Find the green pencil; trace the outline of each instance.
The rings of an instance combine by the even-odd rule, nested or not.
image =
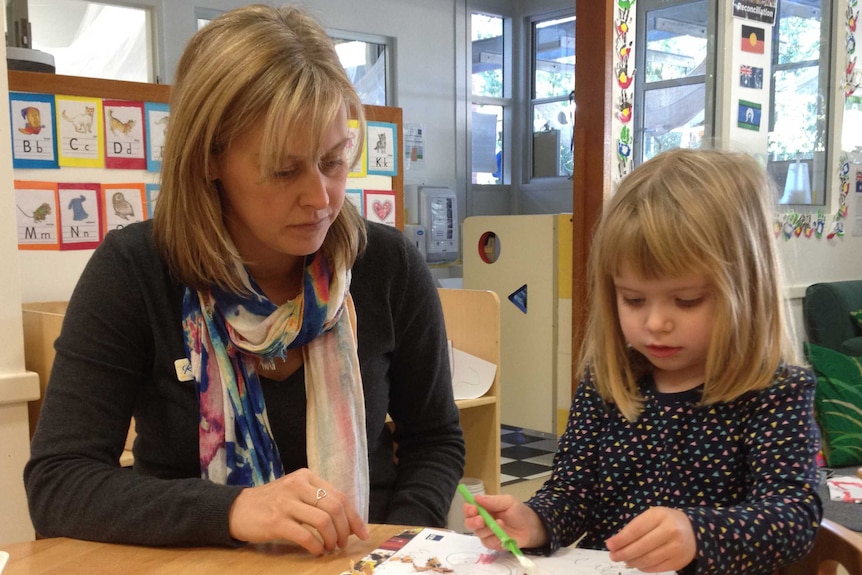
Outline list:
[[[476,507],[484,522],[500,540],[503,548],[511,552],[518,560],[522,567],[524,567],[526,575],[535,575],[536,571],[535,564],[522,553],[515,540],[507,534],[486,509],[477,503],[473,495],[464,484],[459,483],[457,489],[467,503]]]

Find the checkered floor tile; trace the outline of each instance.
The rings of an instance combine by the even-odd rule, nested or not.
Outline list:
[[[501,485],[507,485],[530,479],[545,477],[551,474],[553,456],[556,446],[556,437],[552,434],[510,426],[501,425]]]

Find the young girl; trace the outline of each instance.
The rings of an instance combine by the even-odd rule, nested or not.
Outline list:
[[[737,152],[678,150],[669,151],[643,164],[624,180],[609,203],[594,237],[589,266],[590,308],[578,373],[584,373],[573,400],[567,428],[559,443],[550,480],[525,504],[509,496],[477,496],[519,545],[549,554],[580,539],[580,547],[610,550],[610,558],[646,572],[679,570],[684,573],[768,573],[805,555],[811,547],[821,515],[815,460],[820,438],[813,417],[814,378],[808,370],[799,367],[784,324],[782,294],[769,211],[775,196],[766,173],[755,160]],[[485,527],[474,506],[465,505],[465,524],[490,548],[500,549],[499,540]]]

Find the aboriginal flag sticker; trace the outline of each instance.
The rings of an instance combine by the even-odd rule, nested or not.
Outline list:
[[[747,52],[763,54],[765,50],[765,34],[764,29],[755,26],[741,25],[741,50]]]

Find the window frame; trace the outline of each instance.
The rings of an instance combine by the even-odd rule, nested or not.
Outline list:
[[[160,7],[151,1],[143,0],[139,2],[96,0],[78,0],[82,3],[99,5],[108,7],[142,11],[144,18],[144,40],[148,49],[146,56],[146,79],[133,80],[146,83],[160,83],[160,61],[158,42],[157,23],[160,19]],[[71,74],[67,71],[57,70],[58,74],[73,75],[113,80],[126,80],[107,75],[93,76],[79,73]],[[33,12],[32,6],[28,10],[28,20],[32,21],[31,17]],[[38,48],[47,53],[52,54],[51,49]],[[34,33],[34,38],[38,36]]]
[[[811,165],[810,179],[812,192],[822,189],[822,196],[809,203],[780,203],[784,206],[796,206],[821,207],[828,206],[833,158],[831,139],[834,132],[836,115],[832,94],[832,86],[836,48],[835,44],[841,41],[833,31],[835,24],[833,17],[835,2],[831,0],[820,0],[820,47],[818,58],[789,63],[779,63],[780,49],[780,22],[783,0],[777,0],[775,22],[771,29],[771,42],[769,102],[768,133],[774,132],[776,120],[776,83],[775,78],[778,73],[814,67],[818,67],[818,81],[820,104],[823,108],[823,130],[821,144],[823,149],[819,151],[812,146],[811,158],[801,158]],[[767,148],[764,153],[768,170],[774,163],[783,165],[792,160],[773,160],[769,151],[769,144],[767,139]],[[822,154],[821,162],[817,160],[817,153]],[[783,188],[778,190],[780,198],[784,192]]]
[[[567,93],[555,96],[540,98],[536,97],[537,49],[537,36],[536,32],[540,23],[557,20],[572,19],[572,26],[575,27],[576,11],[574,7],[532,15],[526,18],[525,37],[529,43],[529,59],[526,72],[529,82],[529,89],[525,103],[525,134],[521,141],[525,143],[523,158],[525,162],[523,184],[546,185],[562,182],[571,182],[574,171],[574,166],[569,174],[550,176],[535,176],[534,147],[534,119],[537,106],[556,103],[574,104],[574,69],[572,73],[572,85]],[[574,111],[573,107],[569,118],[574,136]],[[573,146],[573,137],[568,146]],[[575,151],[571,149],[572,159]],[[566,142],[560,142],[561,146]]]
[[[706,38],[707,42],[707,58],[704,73],[698,76],[646,83],[646,58],[647,50],[646,37],[647,13],[668,8],[697,3],[705,0],[641,0],[636,4],[635,53],[634,127],[632,158],[635,167],[643,163],[645,138],[644,115],[646,108],[645,104],[648,92],[703,83],[705,96],[704,109],[704,141],[714,138],[717,132],[716,123],[718,115],[716,93],[717,86],[716,73],[718,66],[717,49],[719,4],[717,0],[706,0],[707,12]]]
[[[468,143],[467,182],[468,186],[486,190],[511,186],[513,174],[512,164],[513,152],[513,127],[515,99],[512,94],[513,56],[512,17],[478,6],[471,6],[468,11],[468,28],[467,32],[468,46],[466,57],[467,63],[467,123]],[[502,19],[502,96],[499,97],[473,94],[472,83],[473,46],[472,41],[472,18],[477,14]],[[502,140],[501,171],[498,183],[490,184],[474,183],[474,173],[472,163],[472,142],[473,132],[472,115],[474,106],[499,106],[502,110]]]
[[[363,33],[340,29],[326,28],[325,30],[328,36],[334,40],[356,41],[371,44],[379,45],[384,47],[384,83],[385,95],[384,93],[385,106],[397,106],[397,93],[395,87],[394,63],[396,60],[396,39],[393,37]],[[369,102],[362,102],[369,105]]]

